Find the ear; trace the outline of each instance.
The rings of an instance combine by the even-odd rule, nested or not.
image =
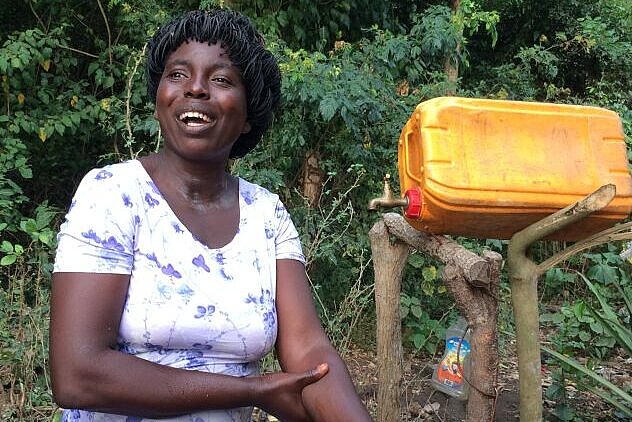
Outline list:
[[[249,133],[251,130],[251,125],[247,120],[244,124],[244,125],[241,132],[242,134]]]

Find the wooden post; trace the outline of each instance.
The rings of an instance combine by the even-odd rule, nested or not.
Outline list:
[[[508,263],[512,294],[518,358],[520,410],[520,420],[527,422],[534,422],[542,420],[542,398],[538,300],[537,283],[539,276],[551,266],[555,259],[547,260],[547,266],[538,265],[528,258],[527,252],[531,244],[571,224],[579,221],[591,213],[605,207],[615,196],[615,185],[605,185],[580,201],[544,218],[515,234],[509,242],[508,253]],[[594,240],[595,236],[586,240]]]
[[[472,328],[471,339],[471,351],[470,392],[468,400],[466,421],[494,421],[497,392],[498,368],[498,347],[497,330],[498,308],[498,296],[502,256],[496,252],[485,251],[482,256],[489,264],[489,287],[484,290],[479,289],[479,312],[469,317],[468,322]]]
[[[400,305],[401,280],[402,274],[408,255],[408,246],[400,242],[390,243],[389,234],[383,221],[379,219],[370,230],[369,235],[375,272],[375,297],[376,303],[378,375],[377,422],[397,422],[401,420],[401,391],[403,358],[402,353]]]
[[[388,284],[392,287],[388,294],[397,297],[397,303],[393,301],[391,306],[396,306],[399,313],[399,294],[401,273],[404,262],[397,262],[392,258],[375,260],[374,235],[379,233],[381,239],[388,239],[389,233],[411,246],[446,263],[442,277],[446,287],[454,297],[457,307],[472,330],[472,370],[468,381],[470,385],[470,396],[467,409],[468,421],[493,421],[495,405],[497,376],[497,298],[501,263],[502,259],[498,253],[487,252],[482,258],[446,237],[432,235],[418,231],[409,225],[400,214],[388,213],[383,216],[383,223],[379,222],[374,225],[370,235],[376,272],[376,308],[387,306],[382,296],[377,293],[385,288],[379,284]],[[388,323],[391,328],[397,331],[397,340],[393,337],[393,333],[380,334],[379,327],[387,323],[380,320],[382,313],[378,313],[378,361],[388,361],[390,366],[397,363],[384,354],[393,352],[380,347],[381,341],[387,341],[386,336],[398,343],[396,353],[401,354],[399,314],[397,312],[397,324]],[[393,400],[392,396],[383,396],[378,393],[378,421],[394,421],[390,402],[380,400]],[[389,408],[389,419],[381,419],[380,408]],[[402,370],[398,368],[395,373],[399,380]],[[395,401],[399,408],[399,395]],[[386,233],[384,225],[389,229]],[[393,276],[397,280],[393,284]]]

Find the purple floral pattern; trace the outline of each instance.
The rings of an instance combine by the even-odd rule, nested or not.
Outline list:
[[[138,160],[133,160],[91,171],[82,181],[60,231],[55,271],[67,271],[130,274],[128,297],[124,307],[118,341],[118,350],[164,365],[243,377],[258,374],[258,360],[271,350],[276,340],[277,328],[276,303],[276,259],[291,259],[304,261],[297,232],[277,196],[258,186],[240,179],[240,221],[236,235],[230,243],[221,248],[211,249],[199,242],[173,212]],[[160,421],[192,421],[201,422],[250,421],[251,407],[203,412]],[[69,409],[63,413],[63,421],[150,421],[134,417]]]

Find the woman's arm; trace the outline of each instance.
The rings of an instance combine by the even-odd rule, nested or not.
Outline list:
[[[318,422],[337,421],[353,422],[358,421],[370,421],[371,419],[356,391],[344,363],[327,338],[316,313],[303,264],[293,260],[277,260],[277,301],[278,325],[277,350],[280,363],[284,372],[302,372],[325,361],[329,366],[329,372],[322,380],[303,388],[303,402],[313,420]]]
[[[79,408],[111,413],[150,417],[166,417],[190,413],[197,411],[255,405],[273,414],[282,412],[295,421],[309,420],[301,403],[301,392],[305,386],[318,380],[326,374],[327,368],[314,365],[298,374],[270,374],[259,377],[240,378],[174,368],[156,364],[116,350],[117,334],[129,283],[129,275],[82,273],[54,273],[52,286],[50,336],[50,359],[53,393],[56,402],[66,408]]]

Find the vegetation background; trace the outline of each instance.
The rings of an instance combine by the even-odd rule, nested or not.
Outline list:
[[[384,173],[396,174],[396,146],[400,129],[419,102],[442,95],[594,105],[608,108],[620,114],[629,144],[632,140],[632,4],[627,0],[439,0],[429,1],[343,0],[247,1],[191,0],[0,0],[0,410],[2,420],[50,420],[55,413],[47,370],[48,297],[56,231],[81,176],[92,167],[131,158],[159,149],[160,131],[147,98],[143,72],[146,40],[167,17],[193,8],[230,7],[252,16],[278,58],[283,72],[283,104],[268,135],[250,155],[231,164],[235,173],[280,193],[301,234],[316,302],[327,331],[341,349],[373,347],[374,315],[371,261],[367,232],[377,217],[366,210],[367,200],[380,194]],[[581,360],[590,371],[600,362],[629,353],[605,322],[590,312],[606,302],[620,324],[629,330],[632,287],[630,264],[619,257],[623,245],[609,244],[569,260],[564,266],[549,271],[541,282],[543,325],[550,332],[548,347]],[[403,328],[409,351],[430,358],[437,353],[446,327],[455,317],[451,300],[440,282],[441,265],[417,254],[410,258],[402,295]],[[555,403],[555,417],[564,421],[582,417],[580,408],[567,398],[565,386],[576,370],[556,360],[555,381],[545,394]],[[505,241],[464,239],[459,241],[473,249],[491,248],[505,253]],[[513,331],[506,284],[503,280],[501,332]],[[561,247],[556,242],[539,243],[533,254],[543,256]],[[611,418],[621,417],[621,408],[614,406]]]

